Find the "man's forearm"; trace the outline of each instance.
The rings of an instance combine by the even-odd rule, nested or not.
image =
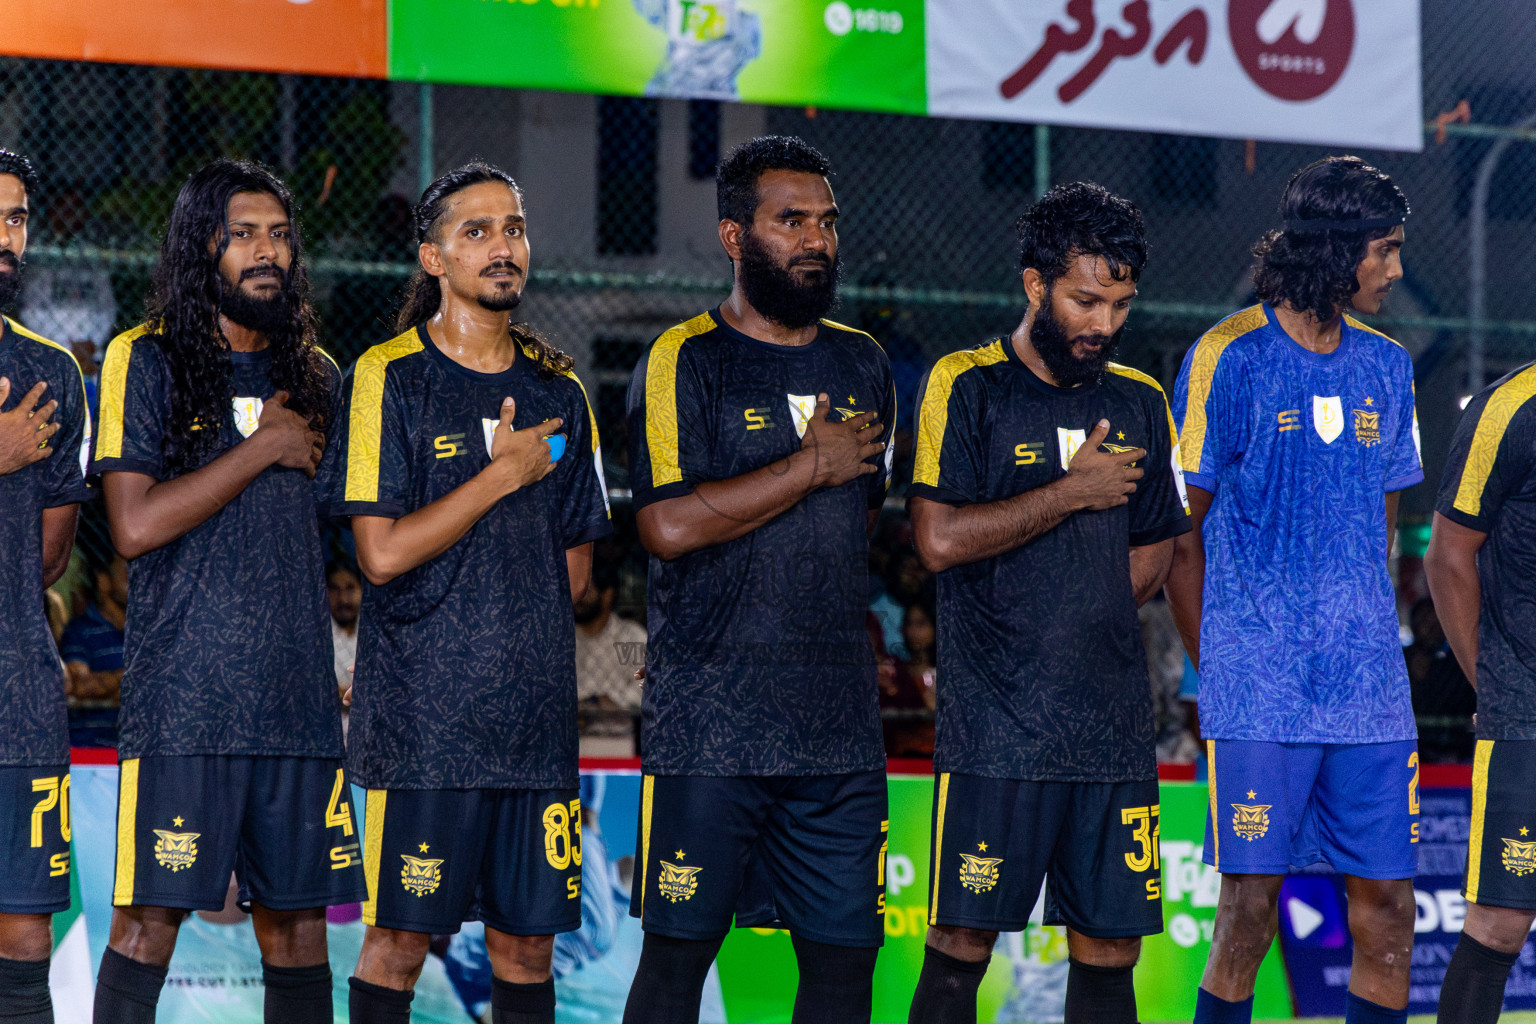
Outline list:
[[[691,493],[647,505],[636,515],[645,547],[665,561],[699,550],[723,544],[749,533],[790,510],[814,490],[815,453],[804,449],[764,467],[730,479],[702,483]]]
[[[1199,666],[1200,625],[1203,607],[1203,581],[1205,569],[1205,556],[1199,532],[1190,532],[1176,538],[1165,588],[1171,612],[1185,649],[1194,665]]]
[[[129,560],[173,542],[205,522],[234,500],[258,475],[274,463],[276,454],[274,447],[254,435],[196,470],[166,481],[155,481],[153,477],[133,472],[104,472],[103,485],[112,539],[119,553]]]
[[[1459,665],[1469,682],[1476,688],[1476,669],[1478,653],[1478,628],[1481,606],[1481,586],[1475,562],[1441,557],[1427,557],[1425,562],[1426,576],[1438,619]]]
[[[1138,607],[1150,600],[1164,584],[1168,577],[1173,555],[1174,539],[1170,539],[1148,545],[1130,547],[1129,555],[1131,584]]]
[[[483,471],[444,496],[398,519],[359,515],[353,517],[352,522],[357,547],[359,566],[373,585],[381,585],[443,554],[463,537],[506,493],[505,488]]]
[[[1058,526],[1076,510],[1062,485],[1062,479],[997,502],[956,507],[921,499],[914,500],[914,525],[918,552],[925,567],[934,572],[991,558],[1029,543]],[[921,501],[922,512],[916,508]]]

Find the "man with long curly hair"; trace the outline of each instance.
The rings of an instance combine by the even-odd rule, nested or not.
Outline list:
[[[180,924],[189,911],[222,908],[233,869],[250,910],[262,956],[267,1021],[308,1023],[332,1020],[324,908],[365,896],[358,836],[341,761],[340,705],[332,674],[324,567],[312,481],[339,405],[340,372],[318,346],[292,197],[282,182],[257,165],[219,160],[191,174],[177,197],[153,279],[146,322],[110,343],[101,379],[102,421],[95,448],[113,542],[131,564],[119,750],[121,766],[113,921],[96,991],[97,1024],[152,1022]]]
[[[68,564],[80,503],[88,499],[82,453],[89,440],[89,420],[81,370],[67,349],[7,319],[0,319],[0,548],[0,619],[9,635],[0,649],[0,833],[12,837],[2,850],[7,870],[0,872],[0,1021],[39,1024],[53,1021],[49,985],[52,914],[68,909],[70,899],[69,760],[64,681],[45,613],[42,590],[60,578]],[[0,149],[0,307],[11,305],[18,292],[36,180],[30,160]]]
[[[350,517],[365,587],[350,721],[349,766],[367,795],[365,939],[350,987],[350,1019],[356,1024],[405,1022],[432,935],[456,932],[471,913],[485,924],[493,1020],[507,1024],[553,1024],[555,996],[551,970],[554,936],[581,926],[581,813],[578,784],[573,602],[590,584],[593,541],[610,531],[596,423],[571,360],[512,317],[527,282],[530,252],[521,190],[506,172],[477,162],[451,171],[429,185],[414,211],[419,266],[396,322],[400,335],[363,353],[346,382],[345,440],[329,449],[320,472],[324,512]]]
[[[1259,965],[1273,939],[1280,882],[1289,869],[1324,862],[1346,877],[1354,948],[1346,1020],[1351,1024],[1404,1020],[1413,934],[1418,807],[1416,731],[1387,565],[1400,491],[1422,480],[1410,354],[1351,315],[1376,313],[1403,272],[1400,255],[1409,203],[1386,174],[1354,157],[1332,157],[1307,166],[1289,181],[1278,208],[1283,228],[1266,234],[1255,247],[1254,285],[1261,303],[1228,317],[1205,334],[1187,355],[1176,385],[1174,411],[1195,531],[1179,539],[1167,588],[1180,633],[1200,672],[1200,712],[1209,757],[1210,807],[1204,857],[1222,876],[1214,940],[1196,1005],[1197,1024],[1247,1024]]]

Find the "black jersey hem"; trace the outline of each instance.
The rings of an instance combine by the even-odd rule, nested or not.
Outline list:
[[[317,504],[317,514],[323,518],[343,518],[355,515],[376,516],[394,519],[402,518],[410,512],[403,504],[379,502],[332,502]]]
[[[133,759],[187,757],[265,757],[341,761],[345,755],[344,747],[338,743],[333,752],[277,749],[268,748],[238,749],[204,747],[172,750],[141,748],[121,745],[118,750],[118,761]]]
[[[1179,516],[1151,529],[1131,533],[1129,539],[1130,546],[1137,547],[1161,542],[1190,532],[1192,528],[1189,515],[1181,513]]]
[[[96,475],[107,472],[130,472],[153,476],[157,481],[161,479],[161,466],[141,460],[118,458],[113,457],[99,460],[93,459],[90,464],[87,475]]]
[[[634,488],[632,495],[632,507],[637,510],[650,504],[691,493],[695,490],[697,485],[685,482],[677,482],[664,485],[657,488]]]
[[[972,504],[970,499],[948,490],[927,484],[917,483],[908,484],[906,496],[909,500],[913,497],[921,497],[948,505],[957,506]]]
[[[82,487],[69,491],[62,495],[49,497],[44,504],[44,508],[55,508],[75,504],[83,504],[92,500],[95,492],[87,487]]]
[[[515,790],[528,790],[579,789],[579,771],[567,776],[511,780],[497,778],[470,780],[416,776],[404,781],[398,781],[356,770],[349,765],[345,769],[348,781],[366,790],[380,790],[392,792]]]
[[[747,766],[729,768],[718,766],[680,765],[659,766],[642,760],[642,774],[671,777],[760,778],[794,777],[799,778],[859,775],[887,769],[883,755],[880,759],[851,766],[807,766],[788,769]]]
[[[1445,518],[1463,527],[1485,534],[1490,534],[1496,524],[1491,518],[1471,515],[1455,508],[1453,504],[1447,504],[1443,506],[1437,506],[1435,511]]]
[[[943,762],[936,760],[933,765],[935,774],[965,775],[1022,782],[1117,784],[1156,781],[1158,777],[1155,760],[1149,768],[1094,774],[1075,772],[1055,772],[1023,767],[1002,767]]]
[[[565,542],[565,548],[570,549],[612,534],[613,530],[611,520],[605,520],[604,522],[594,525],[581,532],[576,538]]]

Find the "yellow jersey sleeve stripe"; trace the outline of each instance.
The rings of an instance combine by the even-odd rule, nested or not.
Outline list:
[[[372,347],[359,358],[354,371],[352,385],[352,402],[348,427],[346,482],[344,500],[350,502],[377,502],[383,413],[382,406],[388,364],[395,360],[422,351],[422,344],[414,329],[386,343]]]
[[[1466,899],[1475,904],[1479,893],[1487,799],[1488,775],[1494,741],[1488,740],[1477,740],[1475,746],[1472,787],[1472,803],[1467,856]]]
[[[134,341],[151,331],[151,325],[143,324],[114,338],[108,345],[101,372],[99,390],[99,420],[95,455],[99,458],[121,458],[123,449],[126,393],[128,374]]]
[[[1130,366],[1109,362],[1106,367],[1110,372],[1139,382],[1154,388],[1161,397],[1170,430],[1170,446],[1176,446],[1178,442],[1177,431],[1167,399],[1166,393],[1162,386],[1151,376]]]
[[[1265,325],[1268,321],[1262,305],[1255,305],[1230,316],[1204,335],[1197,344],[1189,375],[1187,402],[1182,433],[1179,438],[1181,467],[1187,472],[1199,473],[1207,429],[1207,405],[1220,357],[1232,341]]]
[[[1208,776],[1208,800],[1211,819],[1211,831],[1213,863],[1214,870],[1220,871],[1220,831],[1217,807],[1216,740],[1207,738]]]
[[[641,819],[642,828],[641,843],[641,887],[640,908],[643,922],[644,901],[647,890],[650,842],[653,809],[654,775],[645,775],[643,779]]]
[[[136,849],[135,844],[139,765],[138,759],[126,759],[120,764],[115,875],[113,895],[113,906],[127,906],[133,903],[136,864]]]
[[[947,429],[948,407],[955,382],[962,374],[974,368],[992,365],[1006,360],[1002,339],[979,348],[951,353],[941,358],[930,372],[926,388],[920,400],[918,432],[915,457],[914,482],[934,486],[939,484],[941,449]]]
[[[1491,394],[1480,415],[1464,464],[1453,507],[1457,510],[1472,516],[1481,515],[1482,496],[1497,458],[1497,453],[1510,422],[1523,405],[1536,395],[1536,366],[1532,366],[1499,386]]]
[[[665,332],[653,345],[647,361],[645,384],[646,442],[651,471],[651,487],[658,488],[682,481],[680,454],[676,377],[677,363],[682,345],[690,338],[714,329],[716,325],[710,313],[704,313]]]

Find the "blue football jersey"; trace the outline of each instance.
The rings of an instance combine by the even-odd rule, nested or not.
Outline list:
[[[1233,314],[1208,332],[1187,354],[1176,385],[1173,412],[1181,434],[1177,459],[1188,483],[1214,494],[1203,528],[1206,563],[1201,631],[1200,700],[1202,733],[1211,738],[1310,743],[1372,743],[1412,739],[1416,734],[1388,564],[1385,496],[1422,480],[1411,358],[1401,345],[1346,316],[1338,349],[1328,354],[1311,353],[1290,339],[1266,304]]]

